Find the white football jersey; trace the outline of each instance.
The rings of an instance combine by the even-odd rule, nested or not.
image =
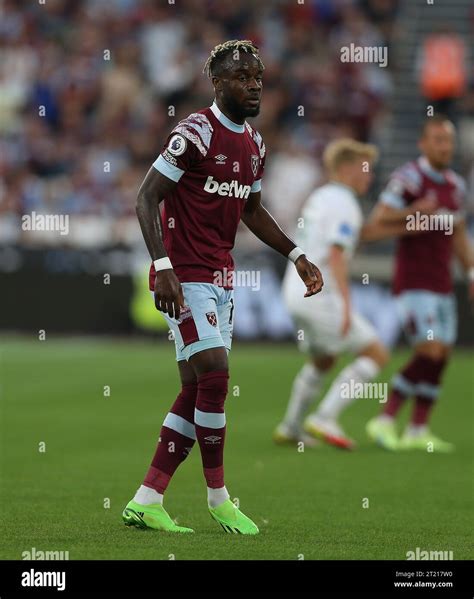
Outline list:
[[[357,244],[363,220],[363,215],[356,196],[353,190],[347,186],[336,182],[331,182],[313,191],[304,206],[297,224],[295,242],[306,253],[306,257],[320,269],[325,283],[321,294],[325,295],[331,292],[338,292],[337,285],[333,279],[328,264],[329,253],[332,245],[337,245],[343,247],[347,256],[351,258]],[[283,285],[286,297],[296,294],[303,296],[305,287],[292,263],[288,263]]]

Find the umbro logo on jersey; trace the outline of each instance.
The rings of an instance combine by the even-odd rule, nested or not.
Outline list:
[[[216,164],[221,165],[225,164],[225,162],[227,158],[228,157],[222,154],[218,154],[220,155],[215,156],[216,162]]]
[[[210,444],[215,444],[222,439],[221,438],[221,437],[213,435],[210,436],[206,437],[205,436],[205,441],[209,442],[207,443]]]
[[[232,180],[230,183],[226,182],[220,183],[214,180],[213,176],[208,176],[204,188],[208,193],[218,193],[218,195],[225,196],[247,199],[250,193],[251,187],[250,185],[240,185],[237,180]]]

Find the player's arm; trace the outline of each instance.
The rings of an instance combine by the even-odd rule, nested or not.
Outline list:
[[[329,253],[328,263],[333,277],[336,282],[339,292],[343,298],[344,306],[343,320],[341,333],[344,337],[348,333],[350,326],[350,314],[351,310],[350,305],[350,292],[349,283],[348,264],[344,249],[344,248],[339,245],[331,245]]]
[[[167,256],[163,243],[162,226],[159,209],[159,204],[165,196],[172,192],[176,185],[176,183],[162,174],[153,167],[151,167],[141,185],[138,192],[136,207],[136,212],[144,239],[152,260],[163,258]]]
[[[378,203],[374,209],[371,217],[375,219],[381,224],[387,225],[398,224],[405,226],[407,217],[412,215],[417,211],[424,213],[434,211],[436,204],[432,199],[426,198],[421,198],[405,208],[398,208],[382,203]]]
[[[166,253],[163,241],[163,229],[159,209],[159,205],[163,198],[170,194],[177,184],[161,173],[155,167],[151,167],[139,189],[136,204],[136,212],[144,239],[149,252],[157,271],[155,282],[155,304],[157,309],[167,313],[172,317],[179,318],[180,306],[185,306],[181,287]]]
[[[405,224],[408,217],[418,212],[425,214],[430,214],[436,211],[437,203],[435,199],[426,197],[419,197],[413,201],[418,196],[421,189],[421,179],[418,173],[408,166],[395,171],[390,178],[386,186],[382,191],[380,195],[379,200],[371,216],[379,225]]]
[[[296,248],[296,244],[284,233],[275,220],[261,203],[261,192],[259,191],[250,194],[243,211],[241,219],[245,224],[259,239],[270,247],[286,257]],[[303,253],[294,263],[300,277],[306,285],[307,289],[304,297],[308,297],[321,291],[323,284],[322,276],[319,270],[316,266],[306,259],[306,257]]]
[[[453,250],[456,257],[458,259],[467,275],[469,283],[469,297],[471,301],[474,301],[474,253],[467,232],[465,221],[466,220],[462,219],[454,226],[453,239]]]
[[[420,234],[418,230],[407,226],[408,219],[418,213],[426,215],[434,213],[438,205],[435,199],[424,197],[410,202],[409,199],[413,198],[419,188],[414,182],[408,183],[404,177],[399,175],[394,175],[387,184],[372,212],[361,230],[360,241],[375,241],[391,237],[412,234]]]
[[[377,204],[362,227],[360,235],[360,241],[365,242],[376,241],[387,238],[410,234],[419,234],[418,230],[411,230],[407,228],[407,216],[412,215],[414,212],[408,212],[402,216],[401,214],[392,214],[396,210],[382,204]],[[399,211],[400,213],[406,211]]]

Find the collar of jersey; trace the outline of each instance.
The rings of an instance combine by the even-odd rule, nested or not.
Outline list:
[[[225,127],[234,132],[239,133],[244,133],[245,129],[245,124],[237,124],[231,121],[228,117],[223,114],[217,106],[214,101],[210,108],[213,113],[216,117]]]
[[[347,190],[351,195],[356,196],[354,189],[347,185],[341,182],[337,181],[331,179],[329,182],[330,184],[342,187],[342,188]]]
[[[420,156],[418,159],[418,163],[421,170],[432,180],[438,183],[443,183],[446,179],[446,171],[438,171],[433,168],[430,164],[428,160],[425,156]]]

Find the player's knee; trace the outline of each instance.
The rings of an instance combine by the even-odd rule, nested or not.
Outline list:
[[[378,360],[377,360],[380,367],[382,368],[389,362],[390,358],[390,353],[388,349],[384,346],[380,345],[378,352]]]
[[[228,370],[228,362],[226,349],[222,347],[218,347],[205,350],[192,355],[189,361],[197,377],[209,372]]]
[[[189,401],[195,403],[197,397],[198,389],[198,385],[196,380],[191,382],[182,382],[181,391],[180,395],[182,396],[185,401]]]
[[[331,369],[334,365],[336,360],[334,356],[328,356],[318,356],[313,358],[313,364],[319,371],[324,372]]]
[[[197,377],[197,393],[196,408],[204,412],[210,412],[223,411],[224,403],[227,395],[229,374],[226,368],[225,370],[217,370],[204,373]]]
[[[424,343],[417,346],[416,351],[417,354],[431,359],[437,361],[446,359],[448,357],[450,349],[449,347],[442,343],[437,341],[431,341]]]
[[[184,360],[178,362],[178,366],[182,387],[190,387],[194,385],[197,391],[197,380],[196,375],[191,365]],[[191,392],[191,389],[188,389],[188,392]]]
[[[388,362],[390,358],[390,352],[382,343],[376,342],[364,349],[361,353],[361,355],[371,358],[379,367],[379,368],[383,368]]]

